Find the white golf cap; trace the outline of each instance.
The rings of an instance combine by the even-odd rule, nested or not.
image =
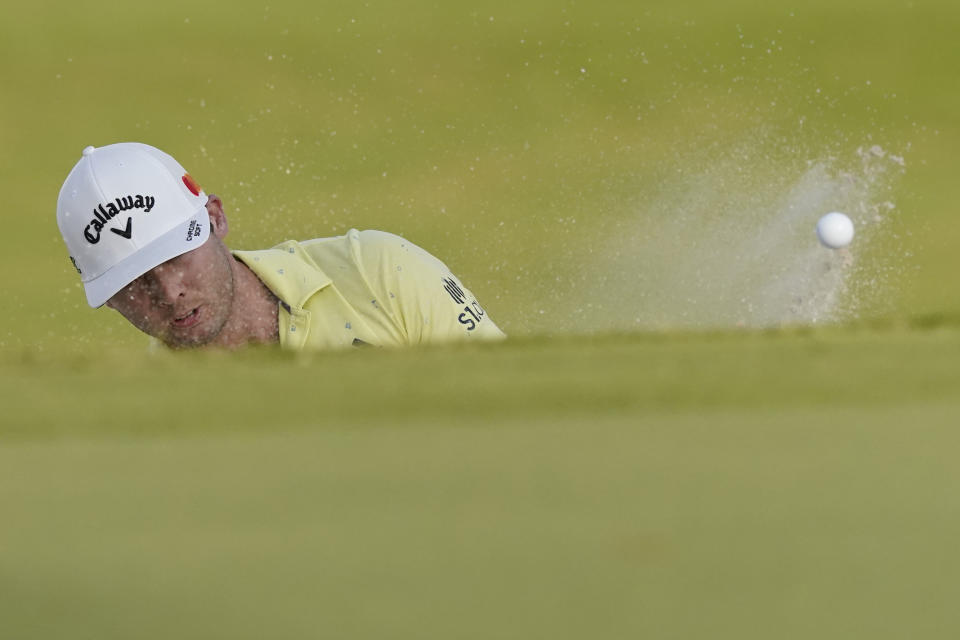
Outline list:
[[[207,240],[210,226],[205,206],[208,198],[196,182],[174,158],[153,147],[138,143],[119,143],[97,148],[88,146],[60,189],[57,208],[57,222],[73,263],[81,275],[89,305],[98,308],[129,283],[160,264],[200,246]]]

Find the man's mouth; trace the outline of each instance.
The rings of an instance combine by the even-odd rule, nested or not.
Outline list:
[[[172,322],[173,326],[177,328],[187,328],[196,324],[200,319],[200,308],[198,307],[192,309],[185,313],[174,318]]]

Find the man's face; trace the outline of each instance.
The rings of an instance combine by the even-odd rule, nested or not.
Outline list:
[[[218,235],[212,232],[206,242],[199,247],[166,262],[145,273],[117,293],[107,302],[107,306],[116,310],[140,330],[160,340],[172,348],[196,347],[211,343],[218,337],[231,314],[234,300],[233,257]]]

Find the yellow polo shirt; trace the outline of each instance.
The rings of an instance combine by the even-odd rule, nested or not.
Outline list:
[[[268,250],[254,251],[234,251],[233,255],[247,265],[280,300],[279,335],[281,347],[291,349],[329,349],[364,345],[387,346],[407,346],[463,340],[494,340],[506,337],[472,295],[440,260],[403,238],[385,232],[351,230],[344,236],[303,241],[288,241]]]

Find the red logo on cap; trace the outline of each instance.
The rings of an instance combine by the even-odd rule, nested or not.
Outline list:
[[[199,196],[201,189],[198,183],[188,174],[184,174],[182,178],[183,182],[190,192],[194,194],[195,196]]]

